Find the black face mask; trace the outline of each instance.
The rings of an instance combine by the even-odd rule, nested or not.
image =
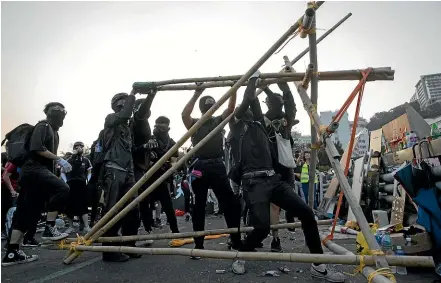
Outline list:
[[[165,130],[160,130],[156,128],[153,130],[153,134],[158,138],[162,140],[165,140],[169,138],[168,130],[164,131]]]
[[[215,103],[215,101],[213,97],[209,96],[203,96],[199,101],[199,107],[202,114],[205,114]]]
[[[66,112],[61,110],[50,110],[47,115],[47,119],[49,122],[54,128],[56,130],[57,130],[64,125],[63,124],[66,114]]]

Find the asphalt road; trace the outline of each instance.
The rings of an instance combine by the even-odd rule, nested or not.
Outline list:
[[[1,268],[1,282],[40,283],[86,283],[103,282],[107,283],[136,282],[152,282],[187,283],[196,282],[200,283],[219,282],[239,283],[244,282],[266,283],[311,282],[324,282],[313,278],[309,274],[309,264],[278,262],[249,261],[246,263],[247,273],[241,276],[233,274],[230,270],[231,260],[204,259],[196,261],[184,256],[153,256],[145,255],[139,259],[133,259],[125,263],[106,263],[101,260],[101,254],[85,252],[70,265],[64,265],[61,259],[65,256],[66,251],[37,248],[25,248],[26,253],[39,255],[39,260],[32,263]],[[299,252],[308,253],[303,236],[302,231],[299,229],[293,234],[283,229],[280,233],[282,246],[286,252]],[[420,283],[433,282],[438,279],[430,269],[423,272],[414,273],[410,272],[407,276],[396,275],[397,282],[416,282]],[[227,237],[206,241],[205,249],[226,250]],[[225,227],[222,217],[208,216],[206,220],[206,229],[213,229]],[[287,267],[290,271],[286,273],[279,272],[279,277],[263,276],[266,271],[277,270],[281,267]],[[335,241],[353,251],[355,247],[355,239],[343,239]],[[183,218],[178,218],[181,232],[192,231],[191,223],[185,222]],[[366,278],[359,274],[353,277],[349,275],[346,282],[366,282]],[[352,272],[355,266],[332,265],[334,269],[346,272]],[[168,247],[168,240],[162,240],[153,242],[152,247]],[[261,251],[269,251],[271,239],[269,236],[264,242],[265,246]],[[165,225],[162,230],[155,230],[155,233],[162,233],[170,231]],[[215,270],[225,270],[225,274],[217,274]],[[192,248],[194,244],[190,244],[183,247]],[[6,253],[2,250],[2,257]]]

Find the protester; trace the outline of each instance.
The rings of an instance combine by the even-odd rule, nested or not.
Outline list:
[[[193,214],[193,231],[203,231],[205,226],[205,209],[208,191],[209,187],[213,190],[223,211],[228,228],[235,228],[240,226],[240,200],[233,192],[227,175],[223,157],[224,153],[223,146],[223,135],[219,132],[195,153],[195,158],[198,159],[193,168],[194,176],[200,176],[192,182],[191,186],[195,195],[195,202]],[[217,116],[209,118],[192,137],[192,144],[196,145],[234,111],[236,100],[236,93],[233,93],[229,101],[228,107],[221,116]],[[191,117],[194,106],[198,98],[202,94],[203,90],[196,90],[193,96],[185,107],[182,113],[182,121],[188,130],[199,120]],[[202,114],[206,113],[215,103],[214,97],[209,96],[200,97],[199,104],[199,108]],[[204,249],[204,237],[194,237],[195,249]],[[232,234],[233,248],[238,249],[240,246],[240,234]],[[199,257],[193,257],[195,260]]]
[[[131,130],[129,126],[129,121],[132,115],[135,103],[135,95],[133,90],[130,95],[123,93],[119,93],[114,96],[111,101],[111,106],[114,113],[108,114],[105,120],[104,128],[100,134],[99,141],[96,146],[95,153],[103,151],[104,159],[100,174],[104,193],[105,206],[103,212],[107,213],[125,194],[134,184],[133,162],[132,151],[132,139]],[[109,229],[103,236],[110,237],[117,236],[121,227],[122,235],[136,235],[138,231],[139,221],[139,210],[133,209],[120,221]],[[103,252],[103,261],[122,262],[129,260],[129,258],[139,258],[141,254],[131,254],[127,255],[122,253]],[[124,245],[134,246],[134,242],[122,243]],[[103,243],[104,246],[109,245],[114,245],[114,243]]]
[[[28,231],[38,220],[46,201],[48,210],[46,222],[45,230],[42,236],[42,240],[61,240],[69,235],[59,232],[55,225],[55,221],[60,210],[65,206],[68,197],[69,187],[61,180],[54,175],[54,160],[68,173],[71,169],[71,165],[65,160],[56,155],[59,142],[58,130],[62,125],[67,112],[62,104],[58,102],[51,102],[45,106],[44,111],[46,115],[46,119],[38,123],[33,130],[29,143],[29,149],[30,155],[28,159],[21,168],[19,185],[26,192],[23,205],[18,206],[15,215],[16,219],[6,254],[2,262],[2,266],[6,266],[34,261],[38,259],[37,255],[27,256],[23,251],[19,250],[19,245],[24,233]]]
[[[143,218],[143,223],[153,219],[152,210],[155,210],[155,202],[159,202],[161,206],[156,208],[156,214],[155,227],[160,223],[159,216],[161,212],[161,207],[165,213],[172,233],[179,233],[177,221],[173,206],[173,202],[168,187],[168,179],[166,179],[148,196],[140,204],[141,214]],[[153,133],[148,143],[150,162],[151,167],[168,152],[176,143],[169,135],[170,125],[170,119],[164,116],[160,116],[155,121]],[[179,153],[176,151],[171,160],[168,161],[157,170],[147,181],[143,189],[147,189],[167,171],[171,168],[171,163],[175,163]]]
[[[69,228],[64,232],[68,234],[77,232],[73,224],[74,216],[80,217],[84,226],[84,232],[86,233],[90,231],[88,216],[88,198],[87,184],[90,180],[92,167],[90,160],[83,156],[84,142],[75,142],[73,148],[73,155],[66,160],[72,165],[72,171],[67,173],[62,170],[61,173],[61,178],[68,184],[70,189],[69,193],[69,197],[66,209],[66,213],[69,223]]]
[[[300,169],[301,167],[301,172],[296,174],[300,179],[301,184],[303,193],[307,204],[308,202],[309,204],[309,166],[311,157],[310,153],[311,154],[309,150],[305,150],[307,151],[304,151],[302,161],[299,165]],[[318,201],[316,197],[317,190],[318,178],[316,174],[314,181],[314,208],[318,208]]]
[[[294,175],[293,168],[295,167],[295,163],[293,159],[293,166],[287,167],[279,162],[280,158],[279,159],[278,147],[280,147],[280,137],[286,140],[292,141],[291,132],[293,125],[300,123],[295,118],[297,111],[293,96],[287,83],[286,82],[278,83],[278,88],[282,91],[283,96],[277,93],[272,92],[268,86],[263,89],[267,96],[265,102],[269,110],[264,115],[265,126],[269,137],[271,151],[275,160],[274,165],[274,169],[276,173],[281,175],[282,181],[286,182],[295,188]],[[280,239],[278,236],[278,230],[272,230],[273,238],[271,245],[271,250],[275,252],[281,252],[282,250]],[[279,218],[280,208],[271,203],[271,224],[278,224]],[[287,214],[286,217],[287,221],[291,223],[295,221],[291,215]],[[285,113],[283,110],[285,107]]]
[[[9,210],[12,206],[13,202],[18,196],[18,182],[19,174],[15,165],[8,161],[5,165],[5,170],[2,175],[1,186],[1,226],[2,236],[1,234],[2,239],[8,238],[8,231],[5,226],[6,222],[6,217]]]
[[[236,109],[231,129],[233,137],[231,143],[234,160],[234,165],[230,173],[231,178],[237,183],[241,182],[244,193],[244,197],[250,209],[254,230],[247,236],[241,248],[242,251],[253,251],[267,236],[270,230],[270,203],[277,205],[300,219],[306,243],[311,253],[316,254],[323,254],[322,248],[317,225],[313,211],[295,193],[291,185],[281,180],[281,176],[275,173],[274,164],[275,158],[272,154],[270,143],[264,123],[264,119],[256,93],[259,73],[255,73],[249,80],[242,104]],[[344,276],[327,268],[325,264],[311,264],[311,276],[324,279],[334,282],[344,282]],[[233,272],[240,274],[245,272],[245,261],[237,260],[232,264]]]
[[[102,200],[103,191],[102,186],[98,185],[99,174],[98,170],[96,170],[92,167],[90,179],[88,183],[88,196],[89,203],[91,207],[91,211],[90,222],[89,227],[93,227],[97,219],[98,215],[98,210],[100,203],[101,198]],[[94,160],[95,156],[95,148],[98,141],[94,141],[91,146],[89,158],[90,161]]]

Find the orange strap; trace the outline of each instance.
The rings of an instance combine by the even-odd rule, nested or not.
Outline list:
[[[352,93],[339,112],[345,113],[354,98],[358,93],[358,97],[355,114],[348,151],[348,157],[346,161],[344,173],[347,177],[349,169],[350,159],[352,155],[354,142],[355,138],[359,115],[360,111],[361,103],[367,78],[373,69],[370,68],[365,71],[361,71],[363,77],[362,78]],[[343,194],[343,190],[341,190],[339,196],[338,204],[332,227],[331,234],[326,237],[322,242],[325,244],[328,240],[332,240],[337,222],[340,210],[342,204]],[[338,118],[338,113],[331,123],[331,124],[337,120],[338,122],[342,116],[341,114]],[[345,107],[346,110],[342,111]]]

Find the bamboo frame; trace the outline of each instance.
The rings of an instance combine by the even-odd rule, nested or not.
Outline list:
[[[315,128],[320,134],[321,141],[325,146],[326,152],[337,177],[346,197],[347,200],[356,218],[360,228],[371,250],[381,250],[373,234],[372,234],[368,223],[361,208],[359,203],[352,192],[348,181],[342,169],[338,160],[340,156],[329,136],[325,135],[325,131],[326,127],[322,124],[317,112],[316,108],[307,94],[306,91],[300,83],[295,83],[298,92],[302,100],[305,109],[308,113]],[[374,256],[378,268],[386,268],[389,266],[383,256]]]
[[[206,258],[227,259],[237,259],[261,261],[277,261],[292,262],[313,263],[338,264],[359,265],[361,256],[355,255],[340,255],[318,254],[288,253],[254,252],[213,251],[213,250],[192,249],[180,248],[146,248],[119,246],[84,246],[80,245],[73,248],[77,251],[106,252],[115,252],[144,254],[155,255],[162,255],[197,256]],[[384,257],[391,264],[397,266],[420,267],[434,267],[434,263],[432,257],[417,256],[396,256],[392,255]],[[363,256],[363,262],[367,265],[376,265],[373,256]],[[70,247],[63,247],[63,249],[70,249]]]
[[[310,57],[310,62],[313,66],[313,74],[311,78],[311,102],[317,110],[318,96],[318,79],[317,74],[318,70],[317,49],[316,35],[315,31],[309,33],[308,35],[310,51],[309,53]],[[310,156],[309,177],[308,200],[308,204],[313,210],[315,202],[315,198],[314,187],[315,189],[316,170],[318,155],[318,149],[314,146],[312,146]],[[316,145],[318,140],[317,136],[317,132],[313,124],[311,124],[311,145]],[[316,26],[316,16],[312,19],[311,29],[315,30]]]
[[[191,90],[233,86],[240,76],[238,75],[233,75],[231,76],[205,77],[196,78],[176,79],[172,80],[146,83],[138,82],[134,83],[133,87],[142,94],[148,93],[149,89],[143,89],[141,85],[156,85],[158,91],[174,91]],[[302,81],[305,75],[304,73],[262,73],[259,77],[263,80],[257,85],[259,87],[280,82]],[[322,81],[359,80],[362,78],[360,70],[342,70],[338,71],[324,71],[317,74],[318,79]],[[389,67],[381,67],[377,68],[374,68],[374,72],[368,78],[369,81],[384,80],[394,80],[394,73],[396,72]],[[247,82],[243,82],[240,86],[246,86]]]
[[[172,148],[151,167],[148,171],[92,228],[84,238],[90,243],[92,243],[103,234],[132,209],[142,200],[154,190],[159,184],[158,180],[167,178],[173,172],[187,161],[194,152],[198,145],[203,145],[203,141],[207,142],[211,137],[212,132],[208,135],[164,174],[159,179],[114,217],[112,218],[122,207],[128,201],[132,198],[139,189],[165,162],[169,160],[172,156],[214,113],[221,105],[227,101],[232,94],[236,92],[239,87],[255,73],[276,50],[300,27],[297,22],[287,30],[267,51],[233,86],[196,122]],[[74,253],[70,252],[67,257],[62,261],[66,264],[69,264],[81,254],[77,251]],[[323,0],[316,3],[317,9],[325,2]],[[229,118],[223,122],[230,120],[233,114],[230,114]],[[220,130],[219,125],[216,129]]]
[[[326,237],[321,235],[321,239],[324,246],[336,254],[341,255],[354,255],[352,252],[330,240],[326,240]],[[375,283],[391,283],[391,281],[385,277],[381,275],[378,274],[373,277],[372,282]],[[365,266],[362,270],[362,274],[367,278],[373,273],[376,272],[374,271],[376,270],[369,266]]]
[[[241,227],[240,229],[236,228],[218,229],[199,231],[180,233],[169,233],[157,234],[137,235],[129,236],[107,237],[100,237],[94,242],[99,243],[119,242],[140,241],[151,240],[174,239],[199,237],[211,235],[232,234],[240,232],[241,233],[246,233],[250,232],[255,228],[251,227]],[[297,222],[295,223],[288,223],[272,225],[269,227],[273,230],[276,230],[292,228],[301,228],[301,222]],[[327,220],[320,220],[316,222],[318,226],[324,225],[328,225],[332,223],[331,219]],[[77,241],[77,238],[70,238],[66,239],[67,244],[68,243]]]

